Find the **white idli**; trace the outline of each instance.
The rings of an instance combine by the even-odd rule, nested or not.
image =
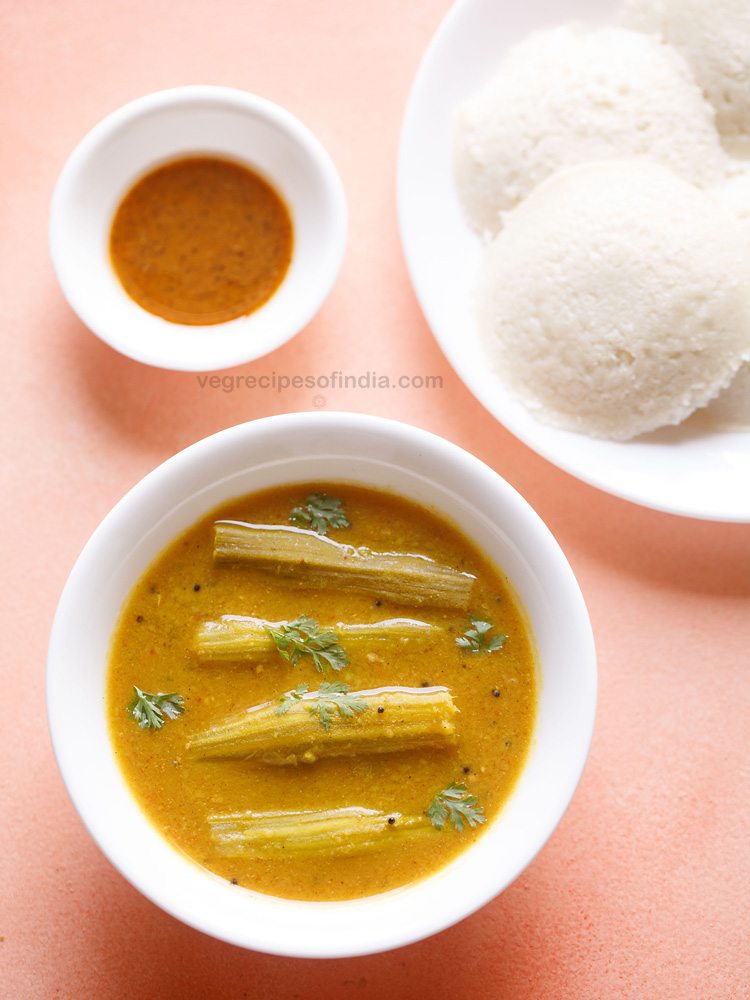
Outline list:
[[[714,123],[714,115],[680,55],[651,36],[614,27],[585,32],[568,26],[533,34],[509,51],[497,75],[482,91],[458,110],[454,136],[454,171],[460,199],[472,224],[481,232],[496,233],[502,225],[501,214],[520,202],[538,184],[560,168],[588,161],[643,156],[663,164],[699,186],[717,183],[724,174],[726,161]]]
[[[698,407],[704,406],[729,384],[747,353],[747,332],[750,327],[750,297],[744,280],[743,243],[738,224],[703,192],[657,164],[636,160],[585,165],[558,173],[535,190],[507,219],[505,227],[485,252],[477,289],[477,320],[492,366],[506,388],[545,422],[593,436],[621,441],[664,425],[679,423]]]
[[[622,20],[630,27],[658,34],[684,56],[696,81],[716,111],[717,126],[731,151],[746,155],[750,154],[750,0],[628,0]]]
[[[741,368],[728,387],[705,409],[705,422],[717,430],[734,430],[750,428],[750,363],[746,363]],[[745,241],[745,266],[749,287],[750,285],[750,166],[733,177],[711,192],[721,206],[732,215],[738,222]],[[746,332],[748,346],[750,349],[750,327]]]
[[[744,235],[746,243],[746,256],[748,268],[750,274],[750,164],[742,164],[743,169],[737,170],[722,183],[711,190],[711,194],[721,206],[737,219]]]
[[[719,394],[701,414],[702,424],[714,431],[737,431],[750,429],[750,363],[744,363],[728,387]]]

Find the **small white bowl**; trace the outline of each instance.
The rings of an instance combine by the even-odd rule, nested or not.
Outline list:
[[[160,466],[127,494],[99,526],[79,557],[60,600],[50,641],[47,682],[48,714],[54,750],[71,798],[96,842],[127,879],[156,904],[193,927],[243,947],[299,957],[339,957],[371,953],[404,945],[442,930],[485,904],[519,875],[552,833],[573,795],[588,752],[595,712],[596,670],[592,632],[581,592],[562,552],[541,519],[505,481],[477,459],[441,438],[392,420],[344,413],[303,413],[266,418],[229,429],[197,443]],[[116,762],[106,720],[105,695],[108,650],[115,625],[130,589],[165,546],[214,507],[231,498],[280,484],[334,480],[358,483],[390,490],[432,507],[455,523],[506,573],[527,612],[536,639],[540,684],[538,714],[529,758],[508,801],[480,838],[448,866],[423,881],[382,895],[336,903],[289,901],[238,888],[198,866],[162,838],[137,805]]]
[[[152,366],[181,370],[214,370],[233,366],[261,357],[290,339],[309,322],[328,294],[340,269],[346,238],[346,205],[342,185],[332,161],[315,136],[290,113],[267,100],[239,90],[210,86],[189,86],[158,92],[133,101],[106,117],[85,136],[66,162],[53,193],[50,222],[50,246],[53,263],[65,296],[82,321],[103,340],[123,354]],[[121,199],[138,179],[163,162],[187,155],[219,155],[245,164],[268,180],[287,203],[294,226],[293,255],[288,272],[274,295],[254,313],[225,323],[207,326],[191,326],[169,322],[144,310],[126,294],[111,266],[108,247],[111,223]]]

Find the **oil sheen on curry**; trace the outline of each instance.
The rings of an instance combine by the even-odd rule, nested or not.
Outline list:
[[[335,482],[269,489],[228,503],[196,524],[161,554],[129,595],[113,640],[108,679],[108,714],[115,754],[136,799],[157,829],[194,861],[235,884],[280,897],[330,901],[362,897],[398,888],[429,876],[467,848],[498,813],[520,774],[530,745],[537,701],[535,665],[529,628],[504,576],[455,527],[431,511],[385,492]]]
[[[110,233],[110,257],[114,269],[127,293],[144,309],[172,322],[190,325],[209,325],[225,322],[255,311],[273,295],[287,272],[292,255],[293,229],[289,211],[277,192],[262,177],[241,164],[214,157],[190,157],[168,163],[147,174],[128,192],[117,210]]]

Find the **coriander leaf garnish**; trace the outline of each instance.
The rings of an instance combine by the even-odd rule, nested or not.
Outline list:
[[[307,693],[309,689],[308,684],[302,683],[295,689],[284,694],[279,699],[279,704],[276,709],[276,714],[281,715],[286,713],[293,705],[298,703],[302,699],[303,695]]]
[[[465,631],[462,636],[456,638],[455,642],[457,646],[475,653],[483,652],[490,653],[500,650],[504,645],[508,638],[507,634],[497,634],[491,637],[488,633],[494,628],[493,622],[469,615],[472,627]]]
[[[128,712],[141,728],[159,730],[167,719],[174,719],[184,712],[184,698],[176,693],[159,693],[153,694],[142,691],[139,687],[133,685],[134,696],[128,707]]]
[[[363,699],[356,694],[350,694],[348,685],[338,682],[321,684],[315,700],[309,707],[309,712],[317,716],[322,727],[327,731],[331,728],[336,712],[343,718],[351,718],[367,710],[367,705]]]
[[[342,501],[322,493],[313,493],[306,498],[305,503],[294,507],[289,516],[290,522],[301,527],[310,528],[317,533],[325,535],[329,529],[347,528],[351,526],[344,512]]]
[[[305,616],[301,616],[291,622],[283,623],[277,628],[267,625],[266,630],[273,639],[280,654],[294,666],[303,655],[309,655],[318,671],[323,673],[328,666],[337,671],[348,665],[348,656],[339,643],[336,633],[329,629],[321,630],[314,619]]]
[[[427,810],[426,814],[432,823],[438,830],[442,830],[448,820],[458,832],[462,832],[466,824],[473,828],[484,823],[486,819],[483,808],[479,805],[476,796],[472,795],[464,784],[451,783],[447,788],[436,794]]]
[[[330,728],[337,712],[342,718],[351,718],[367,709],[367,703],[357,694],[350,694],[348,685],[340,682],[321,683],[318,691],[310,693],[308,684],[300,684],[297,688],[282,695],[275,711],[279,715],[285,714],[295,705],[300,703],[305,695],[310,694],[308,701],[308,711],[313,715],[317,715],[320,723],[327,732]]]

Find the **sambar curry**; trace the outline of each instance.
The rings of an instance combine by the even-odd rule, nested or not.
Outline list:
[[[156,560],[130,594],[114,636],[109,667],[108,710],[114,751],[137,801],[162,835],[201,865],[233,883],[276,896],[307,900],[342,900],[384,892],[429,876],[470,845],[503,805],[521,772],[531,739],[537,699],[532,637],[507,581],[455,527],[433,512],[390,493],[336,483],[275,488],[226,503],[174,541]]]

